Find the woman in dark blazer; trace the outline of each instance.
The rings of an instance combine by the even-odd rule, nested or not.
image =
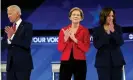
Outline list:
[[[85,80],[86,78],[87,67],[86,64],[86,58],[85,54],[88,50],[90,45],[90,37],[88,29],[87,29],[80,24],[80,22],[83,18],[83,12],[80,8],[74,7],[76,8],[72,8],[69,13],[69,19],[70,19],[72,23],[69,25],[61,29],[59,34],[58,49],[62,54],[61,59],[61,64],[60,69],[59,80],[71,80],[72,74],[74,74],[74,80]]]
[[[122,80],[122,71],[123,65],[125,65],[124,57],[123,56],[121,51],[120,46],[123,45],[124,42],[122,36],[122,31],[120,26],[116,24],[115,17],[115,11],[111,8],[104,8],[100,13],[100,26],[95,28],[94,27],[93,38],[93,42],[94,46],[97,50],[95,65],[95,66],[97,70],[99,80]]]

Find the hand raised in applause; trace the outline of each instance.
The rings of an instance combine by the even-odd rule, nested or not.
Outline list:
[[[63,28],[62,30],[64,34],[64,41],[66,42],[68,39],[70,35],[70,30],[68,29],[64,30]]]
[[[16,30],[15,32],[12,27],[7,26],[6,28],[5,26],[5,31],[7,34],[8,39],[10,39],[11,38],[14,33],[15,35]]]

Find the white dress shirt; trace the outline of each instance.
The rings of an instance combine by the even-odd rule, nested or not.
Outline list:
[[[16,32],[19,26],[22,21],[21,17],[16,23]],[[7,39],[8,44],[11,44],[11,41],[9,40],[12,40],[15,34],[13,34],[10,39]]]

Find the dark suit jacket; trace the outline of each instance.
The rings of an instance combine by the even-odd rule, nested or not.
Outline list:
[[[5,34],[2,40],[2,46],[1,44],[2,48],[1,47],[2,51],[6,48],[8,48],[7,63],[7,68],[6,66],[7,71],[25,71],[33,69],[32,57],[31,56],[31,51],[30,47],[32,38],[32,24],[27,22],[22,21],[19,26],[12,41],[11,40],[11,44],[8,44],[7,41],[7,35]]]
[[[120,26],[116,25],[114,26],[115,28],[115,32],[114,32],[109,35],[104,31],[104,27],[102,26],[101,26],[94,28],[93,37],[93,42],[94,46],[97,50],[96,58],[95,63],[95,67],[97,67],[108,66],[108,67],[112,65],[115,66],[121,66],[125,64],[124,58],[121,51],[120,46],[123,45],[124,41],[122,37],[122,31]]]

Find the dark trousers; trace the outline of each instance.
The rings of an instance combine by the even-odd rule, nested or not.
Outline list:
[[[86,71],[87,73],[86,61],[85,60],[81,61],[80,60],[76,61],[77,60],[73,61],[62,61],[61,64],[60,69],[59,80],[71,80],[72,74],[74,75],[74,80],[86,80]]]
[[[100,80],[122,80],[122,66],[118,66],[120,67],[103,67],[97,68],[98,78]]]
[[[30,77],[31,71],[27,71],[19,72],[7,71],[7,80],[30,80]]]

